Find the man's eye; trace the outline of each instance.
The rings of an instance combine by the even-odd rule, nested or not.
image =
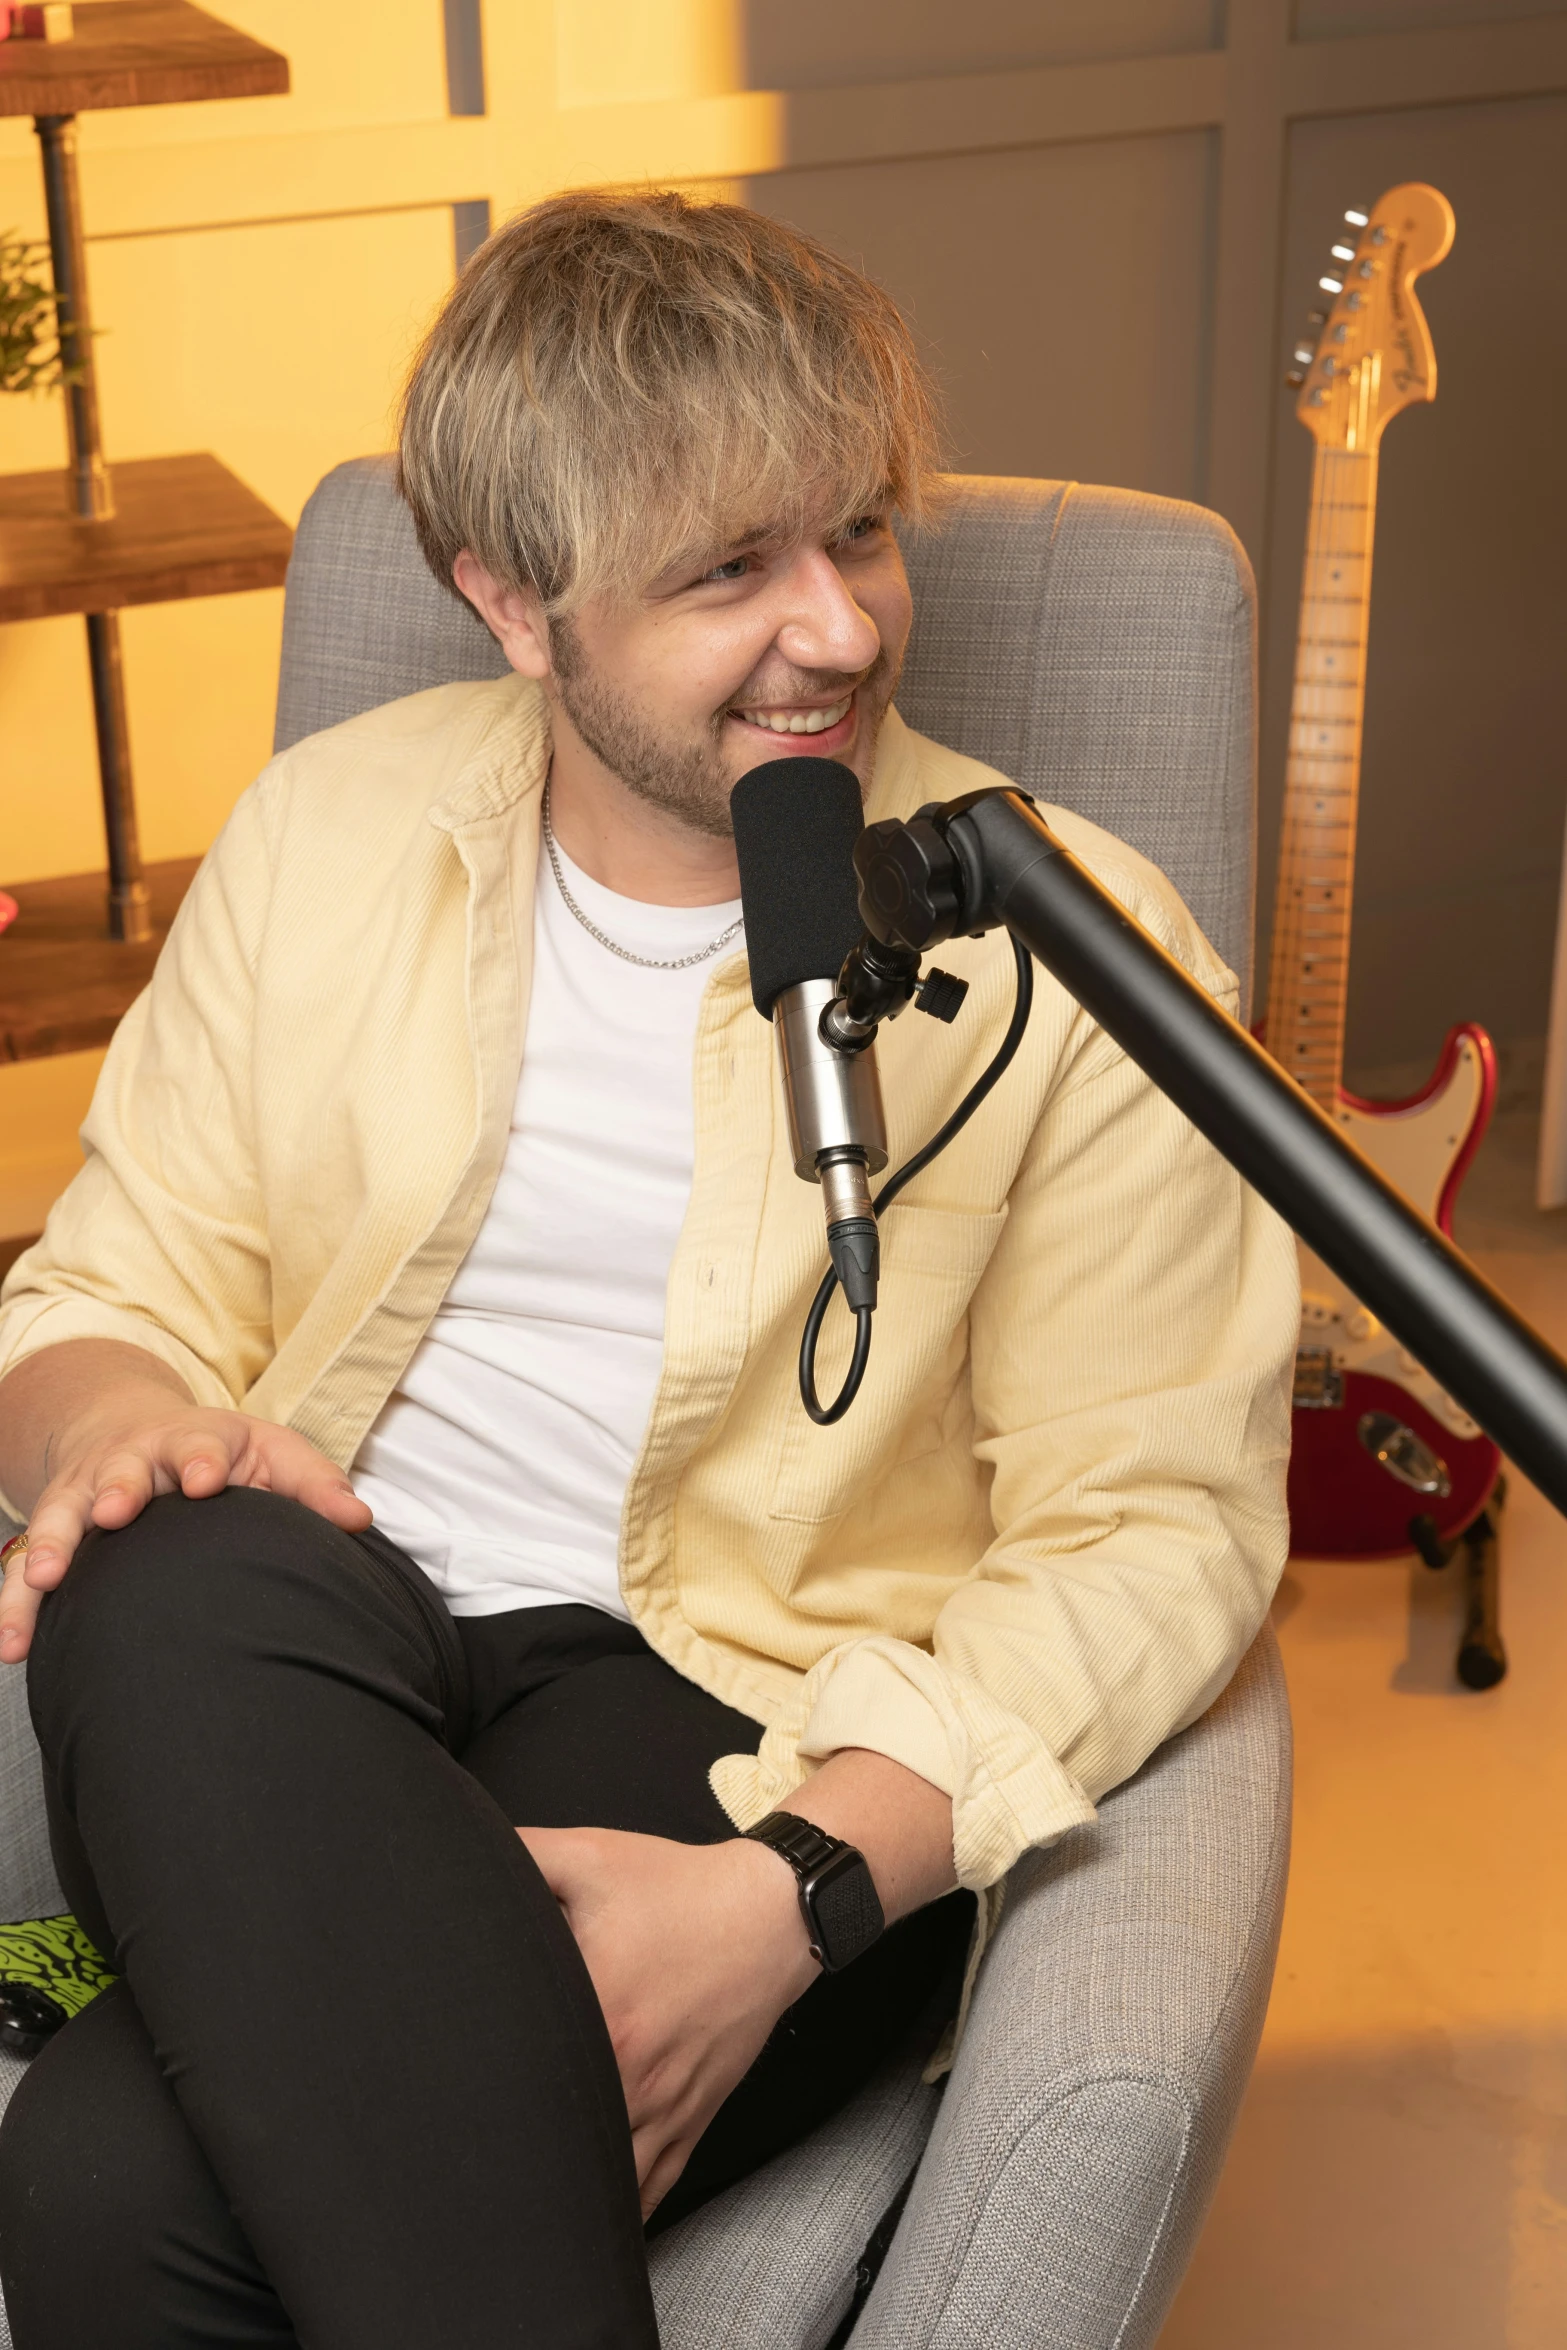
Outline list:
[[[844,544],[860,541],[876,533],[880,526],[880,518],[872,514],[855,519],[843,532],[842,537]]]
[[[704,575],[704,583],[713,582],[722,582],[741,578],[745,575],[748,564],[748,557],[738,556],[718,565]]]

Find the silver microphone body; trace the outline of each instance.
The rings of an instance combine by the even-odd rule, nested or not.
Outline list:
[[[836,979],[812,978],[783,989],[775,1000],[773,1013],[793,1166],[798,1177],[821,1184],[829,1248],[851,1303],[875,1301],[878,1256],[868,1178],[887,1166],[886,1126],[873,1043],[849,1052],[827,1042],[821,1032],[822,1015],[836,995]]]
[[[836,996],[835,979],[807,979],[783,990],[774,1002],[773,1021],[784,1087],[790,1143],[795,1172],[805,1180],[817,1180],[820,1153],[846,1146],[864,1148],[869,1173],[879,1172],[887,1163],[886,1125],[873,1044],[848,1052],[827,1043],[821,1033],[821,1015]]]

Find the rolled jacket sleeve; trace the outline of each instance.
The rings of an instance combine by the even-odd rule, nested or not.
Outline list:
[[[1107,1037],[1084,1019],[1009,1191],[1009,1217],[970,1307],[969,1358],[976,1458],[988,1469],[994,1540],[937,1614],[929,1649],[871,1636],[824,1656],[754,1759],[726,1761],[714,1785],[744,1814],[765,1806],[841,1747],[865,1746],[900,1761],[952,1795],[958,1880],[978,1890],[994,1884],[1025,1850],[1093,1817],[1093,1804],[1218,1696],[1259,1628],[1286,1556],[1290,1377],[1300,1312],[1296,1246],[1282,1222]],[[1138,913],[1222,996],[1231,984],[1181,910],[1126,887]]]

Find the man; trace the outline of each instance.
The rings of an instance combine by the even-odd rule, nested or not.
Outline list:
[[[1219,1692],[1258,1626],[1281,1562],[1295,1253],[1280,1225],[1051,982],[1005,1084],[887,1218],[877,1346],[863,1394],[840,1427],[812,1428],[793,1389],[797,1337],[823,1262],[819,1202],[791,1173],[767,1032],[748,1001],[728,793],[759,760],[811,749],[852,766],[874,819],[976,786],[986,771],[909,733],[890,704],[912,615],[890,516],[930,504],[931,408],[904,326],[883,295],[826,252],[751,213],[657,196],[560,198],[511,224],[471,263],[415,368],[402,423],[402,481],[432,567],[484,616],[515,676],[395,703],[285,754],[238,807],[112,1048],[87,1127],[88,1163],[11,1279],[0,1327],[0,1481],[30,1533],[6,1572],[0,1658],[27,1653],[62,1882],[124,1976],[37,2060],[0,2134],[0,2267],[18,2350],[195,2343],[654,2345],[640,2218],[664,2225],[814,2126],[897,2044],[952,2017],[975,1914],[1021,1852],[1060,1833]],[[888,1032],[882,1074],[899,1159],[941,1123],[992,1052],[1010,1011],[1011,954],[996,937],[950,952],[973,991],[955,1029]],[[1131,852],[1067,817],[1061,828],[1213,991],[1232,985],[1168,886]],[[855,1918],[809,1925],[787,1847],[806,1821],[841,1842]]]

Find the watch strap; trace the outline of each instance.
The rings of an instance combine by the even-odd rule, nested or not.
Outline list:
[[[855,1849],[797,1814],[775,1810],[745,1832],[750,1839],[765,1843],[788,1861],[802,1883],[817,1874],[838,1852]]]
[[[838,1972],[869,1947],[885,1929],[885,1919],[868,1865],[858,1849],[792,1812],[773,1812],[745,1832],[749,1839],[767,1844],[793,1869],[811,1951],[825,1972]]]

